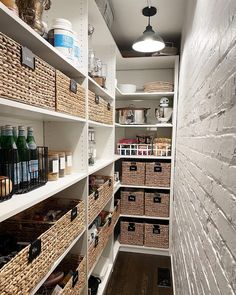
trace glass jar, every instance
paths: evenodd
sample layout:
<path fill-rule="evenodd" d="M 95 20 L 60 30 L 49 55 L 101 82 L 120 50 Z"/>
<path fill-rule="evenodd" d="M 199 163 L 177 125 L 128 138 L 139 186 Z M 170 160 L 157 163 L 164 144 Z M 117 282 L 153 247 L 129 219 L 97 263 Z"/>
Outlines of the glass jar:
<path fill-rule="evenodd" d="M 65 176 L 65 152 L 58 152 L 59 160 L 59 178 L 61 178 Z"/>
<path fill-rule="evenodd" d="M 53 152 L 49 151 L 48 154 L 48 179 L 49 181 L 53 181 L 58 180 L 59 176 L 59 157 L 58 153 Z"/>
<path fill-rule="evenodd" d="M 70 175 L 72 172 L 72 152 L 65 152 L 65 165 L 66 163 L 65 168 L 65 173 L 66 175 Z"/>

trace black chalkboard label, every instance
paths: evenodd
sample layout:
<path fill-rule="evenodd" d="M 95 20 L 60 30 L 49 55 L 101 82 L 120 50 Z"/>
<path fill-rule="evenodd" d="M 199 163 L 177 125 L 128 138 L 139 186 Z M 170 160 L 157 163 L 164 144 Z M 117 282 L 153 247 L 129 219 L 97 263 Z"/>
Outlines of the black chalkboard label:
<path fill-rule="evenodd" d="M 111 106 L 109 102 L 107 105 L 107 110 L 110 111 L 111 110 Z"/>
<path fill-rule="evenodd" d="M 110 178 L 108 183 L 109 187 L 112 185 L 112 180 Z"/>
<path fill-rule="evenodd" d="M 40 255 L 41 251 L 41 239 L 38 239 L 36 240 L 32 243 L 31 244 L 29 250 L 28 262 L 31 263 L 34 259 Z"/>
<path fill-rule="evenodd" d="M 94 199 L 97 200 L 99 196 L 99 191 L 97 189 L 94 193 Z"/>
<path fill-rule="evenodd" d="M 154 172 L 162 172 L 162 169 L 161 164 L 156 164 L 158 165 L 154 166 Z"/>
<path fill-rule="evenodd" d="M 158 225 L 153 225 L 153 234 L 160 234 L 160 226 Z"/>
<path fill-rule="evenodd" d="M 135 224 L 133 223 L 129 223 L 128 227 L 128 231 L 135 231 Z"/>
<path fill-rule="evenodd" d="M 135 202 L 136 200 L 136 196 L 134 195 L 129 195 L 128 197 L 128 201 Z"/>
<path fill-rule="evenodd" d="M 26 66 L 31 69 L 35 70 L 35 56 L 32 52 L 31 50 L 30 50 L 26 47 L 22 46 L 21 49 L 21 64 Z"/>
<path fill-rule="evenodd" d="M 135 165 L 131 165 L 130 167 L 130 171 L 137 171 L 137 166 Z"/>
<path fill-rule="evenodd" d="M 108 220 L 108 226 L 110 226 L 111 225 L 112 217 L 109 217 Z"/>
<path fill-rule="evenodd" d="M 95 246 L 96 248 L 99 242 L 99 236 L 95 236 Z"/>
<path fill-rule="evenodd" d="M 161 198 L 160 194 L 156 194 L 155 198 L 154 196 L 153 198 L 153 202 L 156 203 L 161 203 Z"/>
<path fill-rule="evenodd" d="M 77 207 L 74 207 L 71 211 L 71 221 L 73 221 L 77 216 L 78 212 L 77 211 Z"/>
<path fill-rule="evenodd" d="M 75 80 L 71 79 L 70 82 L 70 91 L 76 94 L 77 92 L 77 82 Z"/>
<path fill-rule="evenodd" d="M 77 283 L 79 278 L 79 274 L 78 270 L 74 272 L 72 279 L 72 288 L 74 288 L 76 284 Z"/>
<path fill-rule="evenodd" d="M 99 104 L 99 99 L 100 99 L 98 95 L 95 94 L 95 103 L 98 104 Z"/>

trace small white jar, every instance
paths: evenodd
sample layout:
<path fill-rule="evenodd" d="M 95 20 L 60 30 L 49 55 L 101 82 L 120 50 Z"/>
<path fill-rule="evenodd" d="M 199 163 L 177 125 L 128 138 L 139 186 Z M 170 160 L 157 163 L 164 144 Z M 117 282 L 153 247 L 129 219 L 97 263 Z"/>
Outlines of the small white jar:
<path fill-rule="evenodd" d="M 78 67 L 79 66 L 80 50 L 79 45 L 79 41 L 77 32 L 73 31 L 73 59 L 74 65 Z"/>

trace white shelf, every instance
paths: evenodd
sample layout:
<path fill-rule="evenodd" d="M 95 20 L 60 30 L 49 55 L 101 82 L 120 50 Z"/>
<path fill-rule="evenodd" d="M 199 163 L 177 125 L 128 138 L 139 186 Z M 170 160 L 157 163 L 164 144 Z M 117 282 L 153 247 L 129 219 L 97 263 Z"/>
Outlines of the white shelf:
<path fill-rule="evenodd" d="M 115 123 L 116 128 L 117 127 L 126 128 L 171 128 L 174 126 L 170 123 L 166 123 L 160 124 L 161 123 L 155 124 L 147 124 L 137 125 L 139 124 L 135 125 L 130 124 L 122 125 L 124 124 Z"/>
<path fill-rule="evenodd" d="M 69 252 L 78 241 L 84 233 L 85 232 L 85 228 L 80 235 L 76 238 L 66 250 L 53 264 L 53 265 L 48 273 L 44 277 L 36 286 L 30 293 L 30 295 L 31 295 L 35 294 L 42 285 L 46 280 L 49 276 L 56 268 Z"/>
<path fill-rule="evenodd" d="M 89 120 L 89 122 L 88 120 L 89 126 L 94 127 L 104 127 L 113 128 L 114 126 L 115 125 L 106 124 L 102 123 Z"/>
<path fill-rule="evenodd" d="M 114 194 L 119 190 L 120 186 L 120 181 L 116 182 L 114 184 L 113 192 Z"/>
<path fill-rule="evenodd" d="M 77 68 L 72 64 L 55 48 L 48 42 L 44 39 L 29 26 L 17 16 L 8 9 L 4 4 L 0 3 L 0 22 L 1 32 L 6 35 L 13 39 L 17 42 L 29 48 L 35 54 L 47 62 L 52 66 L 61 71 L 65 74 L 72 78 L 76 80 L 86 77 L 86 73 L 83 72 L 83 70 Z"/>
<path fill-rule="evenodd" d="M 119 251 L 120 245 L 120 244 L 118 240 L 116 240 L 115 242 L 114 240 L 113 253 L 113 260 L 115 264 L 115 262 Z"/>
<path fill-rule="evenodd" d="M 89 166 L 89 175 L 94 173 L 113 163 L 116 160 L 113 158 L 109 158 L 111 159 L 100 159 L 96 160 L 94 165 L 93 166 Z"/>
<path fill-rule="evenodd" d="M 109 101 L 114 100 L 114 98 L 107 90 L 103 88 L 95 81 L 90 77 L 88 77 L 89 86 L 89 90 L 93 91 L 96 94 Z"/>
<path fill-rule="evenodd" d="M 108 282 L 113 269 L 113 264 L 111 263 L 109 263 L 106 273 L 103 279 L 102 280 L 101 284 L 99 284 L 99 289 L 98 287 L 97 295 L 103 295 L 103 293 L 105 290 L 106 286 Z"/>
<path fill-rule="evenodd" d="M 8 115 L 13 116 L 18 118 L 27 119 L 25 118 L 36 120 L 50 121 L 71 122 L 86 122 L 86 119 L 66 114 L 41 108 L 18 102 L 8 99 L 0 97 L 0 109 L 1 115 L 10 116 Z"/>
<path fill-rule="evenodd" d="M 128 252 L 140 253 L 144 254 L 159 255 L 166 256 L 170 256 L 169 249 L 156 248 L 143 246 L 132 245 L 120 244 L 120 246 L 119 251 Z"/>
<path fill-rule="evenodd" d="M 168 217 L 162 217 L 154 216 L 138 215 L 132 215 L 120 214 L 120 218 L 121 217 L 136 218 L 149 219 L 166 220 L 167 220 L 167 221 L 171 219 Z"/>
<path fill-rule="evenodd" d="M 129 188 L 141 188 L 148 189 L 163 190 L 170 190 L 170 187 L 156 187 L 141 185 L 142 186 L 138 185 L 127 185 L 121 184 L 120 187 Z"/>
<path fill-rule="evenodd" d="M 119 100 L 128 100 L 126 99 L 133 100 L 151 100 L 162 97 L 170 97 L 174 95 L 174 92 L 150 92 L 152 93 L 144 92 L 140 92 L 142 91 L 131 93 L 125 93 L 121 92 L 119 88 L 116 88 L 116 99 Z"/>
<path fill-rule="evenodd" d="M 149 155 L 145 156 L 137 155 L 138 156 L 134 155 L 128 156 L 120 155 L 116 155 L 119 156 L 119 159 L 124 159 L 122 158 L 127 159 L 148 159 L 163 160 L 170 160 L 173 158 L 170 156 L 151 156 L 153 155 L 147 156 Z"/>
<path fill-rule="evenodd" d="M 50 181 L 45 185 L 39 188 L 27 193 L 19 195 L 13 195 L 11 199 L 0 203 L 0 211 L 1 213 L 0 218 L 0 222 L 1 222 L 29 208 L 59 192 L 65 189 L 83 179 L 87 176 L 87 173 L 74 173 L 74 174 L 67 176 L 56 181 Z"/>

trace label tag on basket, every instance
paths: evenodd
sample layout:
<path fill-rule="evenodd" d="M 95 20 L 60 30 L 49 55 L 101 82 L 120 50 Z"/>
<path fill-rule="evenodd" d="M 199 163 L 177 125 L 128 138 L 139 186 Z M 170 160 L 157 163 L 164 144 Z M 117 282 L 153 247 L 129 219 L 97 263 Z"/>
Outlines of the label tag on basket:
<path fill-rule="evenodd" d="M 74 272 L 72 279 L 72 288 L 74 288 L 76 284 L 77 283 L 79 278 L 79 274 L 78 270 Z"/>
<path fill-rule="evenodd" d="M 70 82 L 70 91 L 76 94 L 77 92 L 77 82 L 75 80 L 71 79 Z"/>
<path fill-rule="evenodd" d="M 32 53 L 33 52 L 26 47 L 22 46 L 21 49 L 21 64 L 27 66 L 27 67 L 32 69 L 35 70 L 35 55 Z"/>
<path fill-rule="evenodd" d="M 95 245 L 94 245 L 96 248 L 99 242 L 99 236 L 95 236 Z"/>
<path fill-rule="evenodd" d="M 97 200 L 99 196 L 99 191 L 97 189 L 94 193 L 94 199 Z"/>
<path fill-rule="evenodd" d="M 156 163 L 154 167 L 154 172 L 162 172 L 162 168 L 160 163 Z"/>
<path fill-rule="evenodd" d="M 36 240 L 32 243 L 31 244 L 29 250 L 28 262 L 31 263 L 36 257 L 40 255 L 41 251 L 41 239 L 38 239 Z"/>
<path fill-rule="evenodd" d="M 95 95 L 95 103 L 98 104 L 99 104 L 99 99 L 100 99 L 98 95 L 96 93 Z"/>
<path fill-rule="evenodd" d="M 129 195 L 128 197 L 128 201 L 135 202 L 136 200 L 136 196 L 134 195 Z"/>
<path fill-rule="evenodd" d="M 154 198 L 153 196 L 153 202 L 156 203 L 161 203 L 161 198 L 160 194 L 156 194 Z"/>
<path fill-rule="evenodd" d="M 74 207 L 71 211 L 71 223 L 77 216 L 78 212 L 77 211 L 77 207 Z"/>
<path fill-rule="evenodd" d="M 137 166 L 135 165 L 131 165 L 130 167 L 130 171 L 137 171 Z"/>
<path fill-rule="evenodd" d="M 133 223 L 129 223 L 128 227 L 128 231 L 135 231 L 135 224 Z"/>
<path fill-rule="evenodd" d="M 109 184 L 108 182 L 109 188 L 111 186 L 112 182 L 111 178 L 110 180 L 109 178 Z"/>
<path fill-rule="evenodd" d="M 153 234 L 160 234 L 160 226 L 158 225 L 153 225 Z"/>
<path fill-rule="evenodd" d="M 111 109 L 111 104 L 109 102 L 107 105 L 107 110 L 110 111 Z"/>
<path fill-rule="evenodd" d="M 112 217 L 109 217 L 108 220 L 108 226 L 110 226 L 111 225 Z"/>

